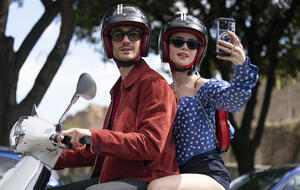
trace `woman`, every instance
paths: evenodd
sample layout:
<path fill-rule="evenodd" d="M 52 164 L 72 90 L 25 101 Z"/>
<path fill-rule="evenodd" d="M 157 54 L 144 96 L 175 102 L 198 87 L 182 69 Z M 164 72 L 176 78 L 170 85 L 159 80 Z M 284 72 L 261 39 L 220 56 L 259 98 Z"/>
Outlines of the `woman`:
<path fill-rule="evenodd" d="M 231 62 L 234 67 L 234 75 L 231 83 L 221 80 L 203 78 L 194 70 L 198 69 L 205 56 L 208 42 L 207 37 L 207 31 L 204 25 L 196 18 L 190 15 L 180 14 L 171 18 L 168 23 L 164 25 L 160 33 L 159 42 L 161 57 L 163 62 L 168 62 L 172 71 L 173 82 L 171 85 L 179 99 L 179 105 L 173 132 L 175 139 L 177 158 L 180 169 L 180 175 L 168 176 L 154 180 L 148 185 L 148 190 L 164 189 L 165 190 L 171 189 L 186 190 L 198 189 L 228 190 L 231 179 L 229 174 L 225 167 L 223 160 L 220 156 L 216 141 L 214 138 L 215 122 L 215 114 L 217 110 L 224 110 L 235 113 L 240 111 L 249 99 L 251 95 L 251 90 L 256 84 L 258 77 L 257 73 L 258 69 L 254 65 L 250 64 L 249 58 L 246 57 L 243 47 L 234 33 L 227 31 L 233 40 L 234 44 L 223 41 L 218 41 L 217 48 L 229 54 L 227 57 L 217 56 L 218 59 Z"/>

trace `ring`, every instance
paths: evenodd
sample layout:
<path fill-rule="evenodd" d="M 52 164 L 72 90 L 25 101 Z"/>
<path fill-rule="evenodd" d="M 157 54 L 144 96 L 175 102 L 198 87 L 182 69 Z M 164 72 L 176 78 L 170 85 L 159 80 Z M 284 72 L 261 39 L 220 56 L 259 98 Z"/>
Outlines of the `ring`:
<path fill-rule="evenodd" d="M 229 54 L 232 54 L 236 47 L 236 43 L 234 43 L 233 46 L 232 50 L 231 48 L 231 53 Z"/>

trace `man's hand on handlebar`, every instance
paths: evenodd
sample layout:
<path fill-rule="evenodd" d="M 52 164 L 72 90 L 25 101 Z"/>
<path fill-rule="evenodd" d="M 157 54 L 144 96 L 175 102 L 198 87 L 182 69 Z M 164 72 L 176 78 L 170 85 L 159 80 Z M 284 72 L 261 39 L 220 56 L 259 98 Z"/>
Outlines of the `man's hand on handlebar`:
<path fill-rule="evenodd" d="M 61 138 L 62 140 L 61 136 L 70 136 L 71 138 L 70 142 L 72 145 L 74 149 L 85 145 L 81 143 L 83 138 L 86 136 L 91 137 L 91 133 L 89 129 L 72 128 L 67 130 L 61 131 L 59 135 L 57 135 L 57 140 L 58 144 L 60 144 L 62 143 Z"/>

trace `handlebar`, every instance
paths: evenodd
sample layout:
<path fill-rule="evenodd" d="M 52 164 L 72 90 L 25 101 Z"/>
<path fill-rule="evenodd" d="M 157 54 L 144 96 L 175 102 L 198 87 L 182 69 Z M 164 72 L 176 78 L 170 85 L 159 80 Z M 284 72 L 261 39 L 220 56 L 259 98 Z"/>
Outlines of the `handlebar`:
<path fill-rule="evenodd" d="M 84 145 L 90 145 L 91 143 L 91 136 L 82 136 L 84 137 L 80 138 L 79 142 Z M 66 144 L 67 145 L 72 147 L 72 144 L 70 143 L 71 139 L 71 136 L 67 135 L 69 136 L 64 136 L 63 141 L 62 139 L 62 143 Z"/>
<path fill-rule="evenodd" d="M 78 141 L 82 144 L 90 145 L 92 140 L 91 136 L 84 136 Z"/>
<path fill-rule="evenodd" d="M 79 142 L 84 145 L 90 145 L 92 140 L 91 136 L 83 136 L 83 137 L 79 139 Z M 61 142 L 66 145 L 68 146 L 66 147 L 72 147 L 72 144 L 70 143 L 71 139 L 71 136 L 69 135 L 65 136 L 62 136 Z M 52 140 L 57 143 L 57 136 L 58 134 L 57 133 L 53 135 L 50 138 L 50 140 Z"/>

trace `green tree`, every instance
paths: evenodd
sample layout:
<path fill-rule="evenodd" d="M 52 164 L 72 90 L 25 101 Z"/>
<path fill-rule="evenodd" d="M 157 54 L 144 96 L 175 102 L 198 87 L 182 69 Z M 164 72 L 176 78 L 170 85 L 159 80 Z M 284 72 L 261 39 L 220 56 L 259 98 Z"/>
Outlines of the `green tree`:
<path fill-rule="evenodd" d="M 145 11 L 152 22 L 153 33 L 151 46 L 153 51 L 157 53 L 157 39 L 161 25 L 170 15 L 174 15 L 180 8 L 185 7 L 191 13 L 201 19 L 209 30 L 209 43 L 208 52 L 200 71 L 202 76 L 210 78 L 216 69 L 221 72 L 223 79 L 230 81 L 232 74 L 231 63 L 220 64 L 216 59 L 214 51 L 215 47 L 215 19 L 219 17 L 231 17 L 235 18 L 237 25 L 236 31 L 241 40 L 252 63 L 260 67 L 260 78 L 266 80 L 267 84 L 265 89 L 263 103 L 260 108 L 257 126 L 252 129 L 252 122 L 254 117 L 259 83 L 253 90 L 251 98 L 246 106 L 241 125 L 236 124 L 234 117 L 230 114 L 230 119 L 237 131 L 232 146 L 239 168 L 240 175 L 254 169 L 254 159 L 256 150 L 259 146 L 264 129 L 264 125 L 268 111 L 272 91 L 276 80 L 287 80 L 296 76 L 299 70 L 300 64 L 298 64 L 300 57 L 299 51 L 300 39 L 300 2 L 296 0 L 261 1 L 257 0 L 232 1 L 226 0 L 199 1 L 191 0 L 167 0 L 163 1 L 154 0 L 140 1 L 136 0 L 110 1 L 97 1 L 83 0 L 65 1 L 61 0 L 53 1 L 41 0 L 45 8 L 45 12 L 22 43 L 21 47 L 14 53 L 13 48 L 13 38 L 5 36 L 5 28 L 7 20 L 8 8 L 11 2 L 10 0 L 1 0 L 0 5 L 0 78 L 0 87 L 1 91 L 0 98 L 0 144 L 7 144 L 8 133 L 12 125 L 20 115 L 29 114 L 33 103 L 39 104 L 59 67 L 69 45 L 70 40 L 73 34 L 80 40 L 87 40 L 99 47 L 99 36 L 98 31 L 101 19 L 105 11 L 118 3 L 128 3 L 136 5 Z M 51 52 L 36 80 L 34 86 L 22 102 L 16 104 L 16 90 L 19 71 L 31 50 L 45 29 L 57 15 L 61 17 L 61 28 L 59 37 L 55 46 Z M 255 131 L 254 136 L 250 135 L 251 130 Z"/>

